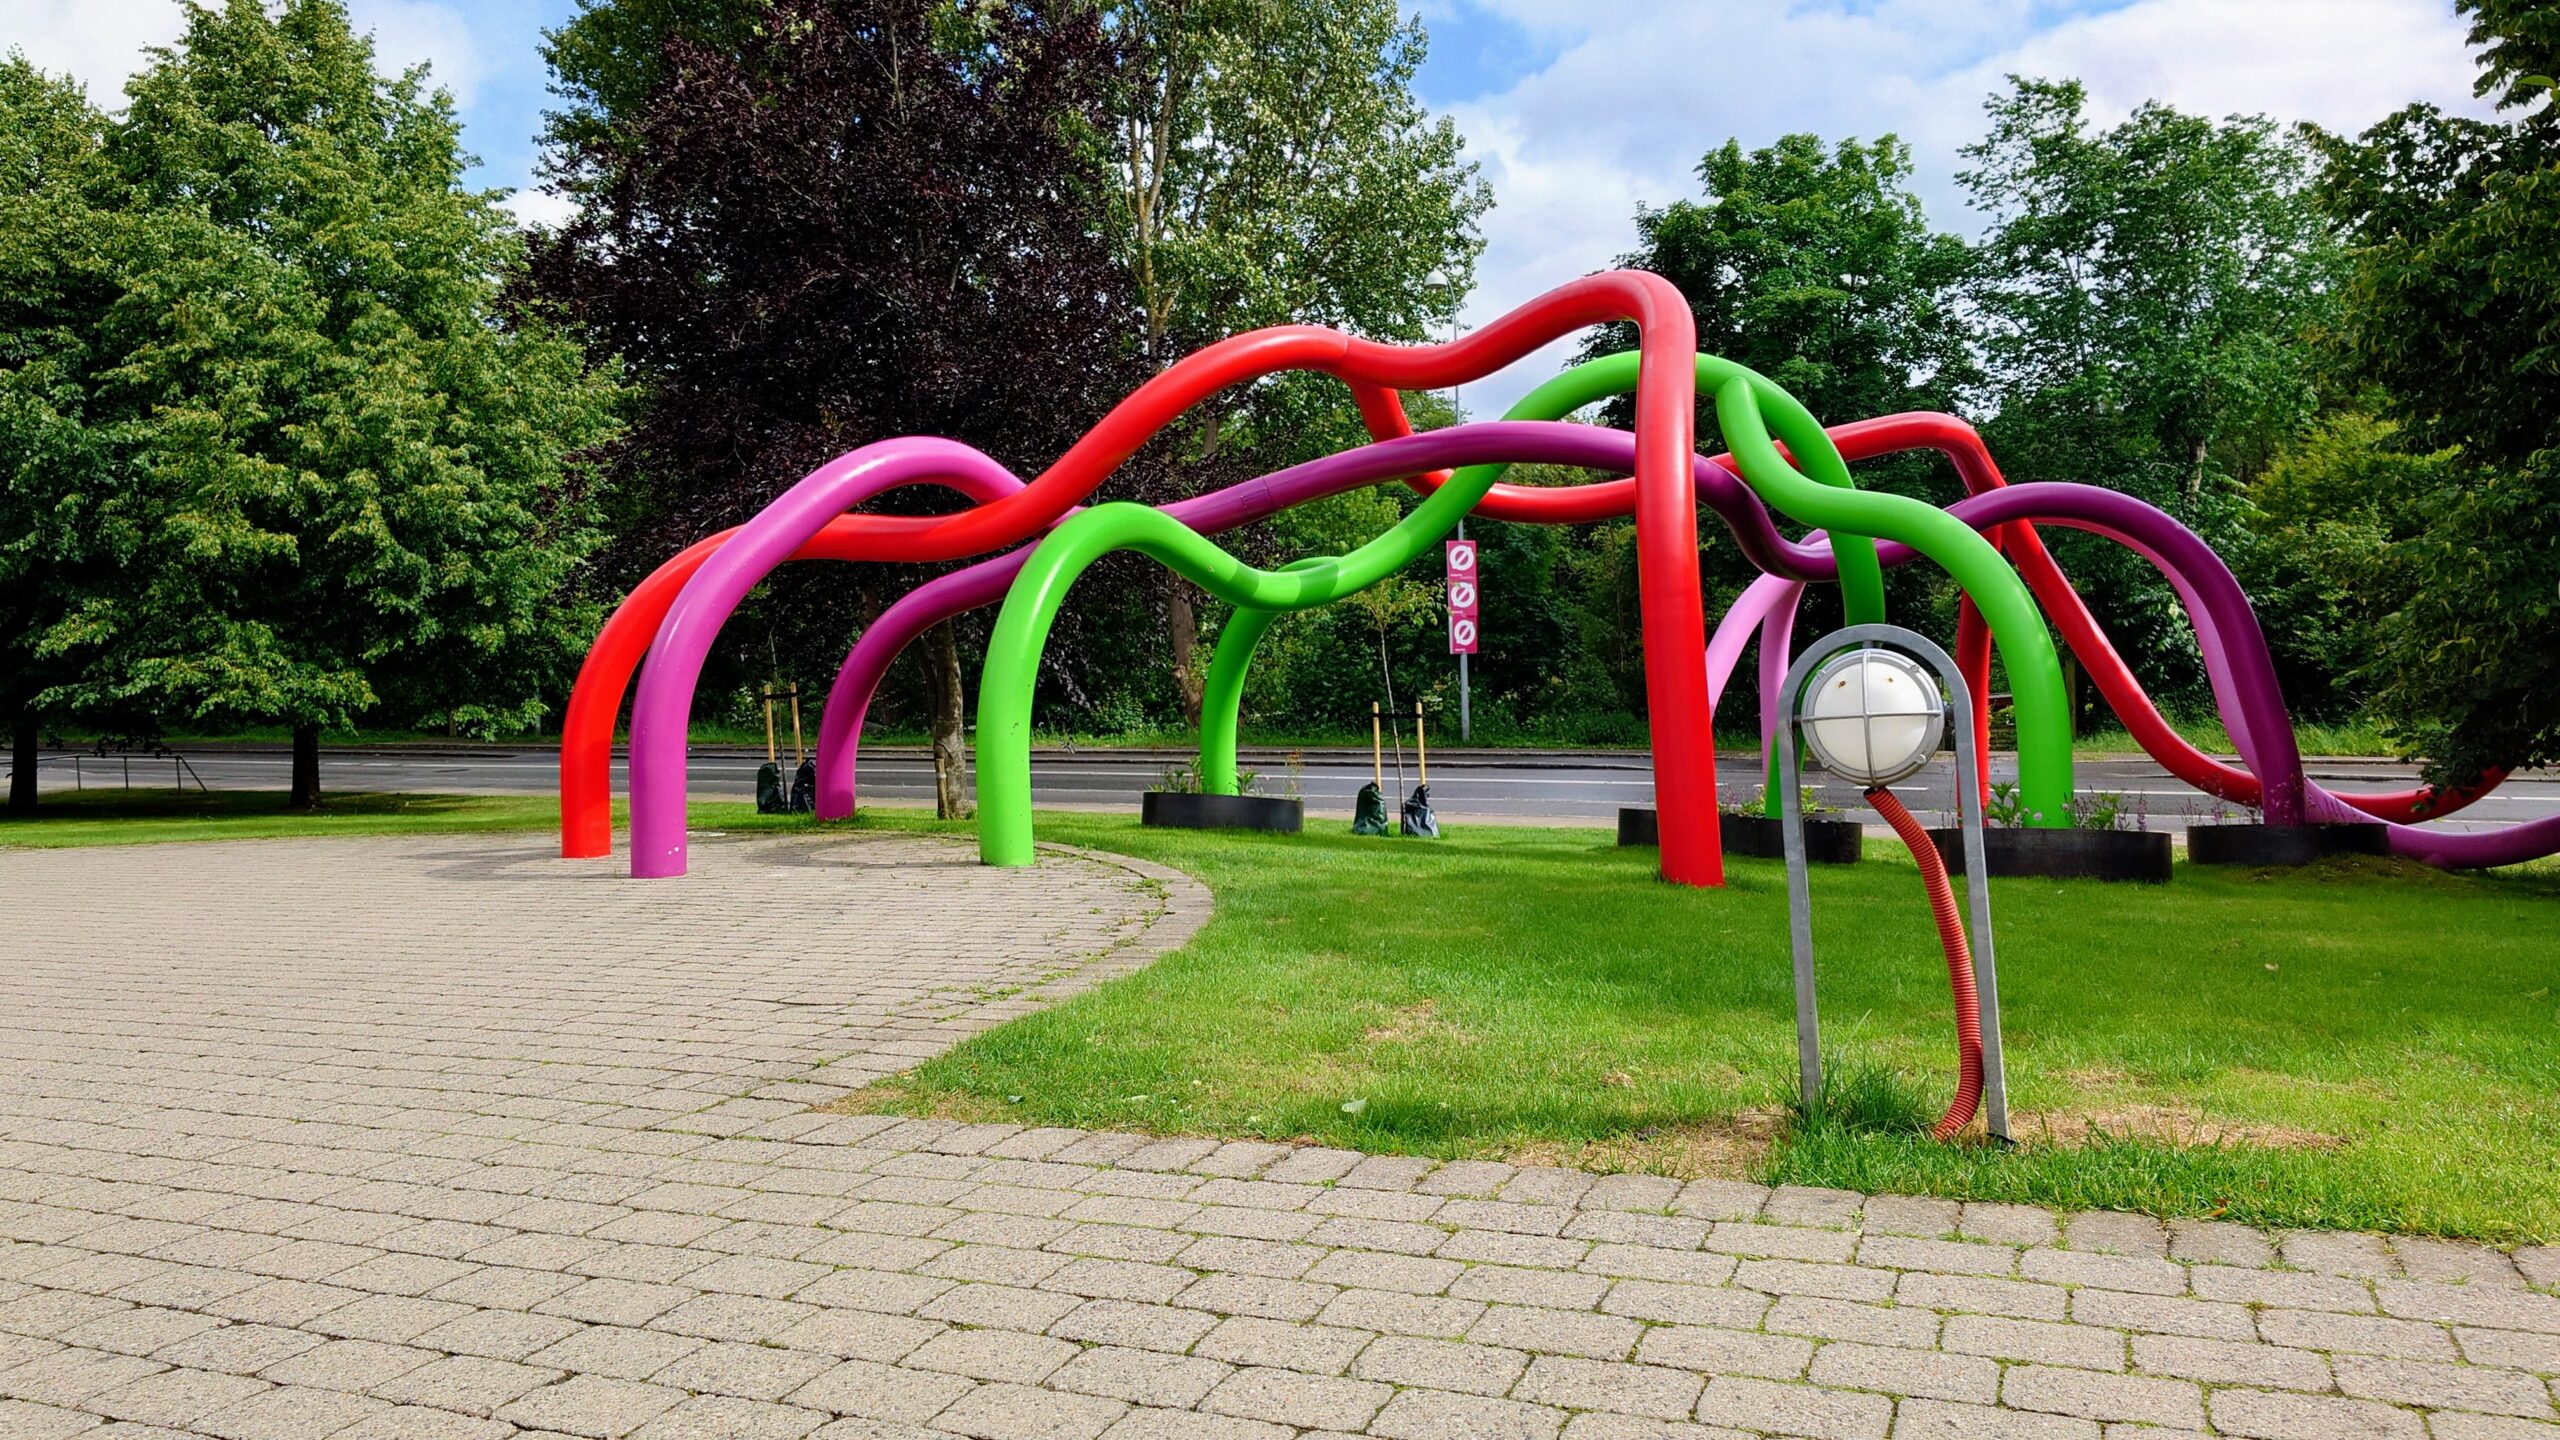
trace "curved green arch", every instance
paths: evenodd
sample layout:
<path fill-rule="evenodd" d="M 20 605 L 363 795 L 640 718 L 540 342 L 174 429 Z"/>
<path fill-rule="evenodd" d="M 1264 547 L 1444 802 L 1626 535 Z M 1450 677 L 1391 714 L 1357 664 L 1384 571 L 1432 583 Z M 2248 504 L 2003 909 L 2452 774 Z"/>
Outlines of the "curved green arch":
<path fill-rule="evenodd" d="M 1240 723 L 1239 707 L 1245 675 L 1254 651 L 1277 614 L 1239 608 L 1220 633 L 1203 697 L 1199 769 L 1204 788 L 1216 794 L 1220 776 L 1233 785 Z M 1639 352 L 1627 351 L 1585 362 L 1546 381 L 1513 404 L 1501 417 L 1505 420 L 1559 420 L 1592 403 L 1633 393 L 1639 372 Z M 1848 466 L 1811 412 L 1775 382 L 1763 382 L 1778 414 L 1778 431 L 1814 471 L 1811 480 L 1845 489 L 1856 488 Z M 1835 544 L 1848 623 L 1875 623 L 1885 619 L 1882 574 L 1871 538 L 1846 534 Z M 1757 373 L 1702 354 L 1697 361 L 1701 393 L 1735 372 L 1759 380 Z M 1485 465 L 1459 472 L 1469 482 L 1477 471 L 1487 472 L 1487 487 L 1508 472 L 1509 465 Z M 1774 808 L 1776 790 L 1768 790 Z"/>
<path fill-rule="evenodd" d="M 1104 555 L 1124 548 L 1148 555 L 1240 610 L 1293 611 L 1327 604 L 1378 582 L 1421 555 L 1473 508 L 1507 466 L 1464 466 L 1396 525 L 1342 557 L 1309 558 L 1278 572 L 1251 567 L 1158 509 L 1129 502 L 1102 503 L 1071 517 L 1040 542 L 1008 593 L 989 643 L 982 675 L 977 746 L 981 860 L 1000 867 L 1030 864 L 1034 856 L 1029 755 L 1031 707 L 1040 658 L 1056 615 L 1075 578 Z M 1773 382 L 1729 360 L 1701 355 L 1697 375 L 1716 391 L 1718 420 L 1745 480 L 1763 500 L 1794 519 L 1835 531 L 1845 589 L 1862 570 L 1876 576 L 1872 590 L 1860 579 L 1852 620 L 1881 617 L 1881 583 L 1869 537 L 1878 533 L 1911 544 L 1947 569 L 1975 600 L 2010 665 L 2022 750 L 2021 787 L 2028 805 L 2049 817 L 2067 817 L 2071 793 L 2071 759 L 2058 655 L 2023 583 L 1986 540 L 1940 509 L 1915 499 L 1848 489 L 1847 467 L 1814 416 Z M 1549 382 L 1514 408 L 1557 404 L 1579 393 L 1559 414 L 1632 387 L 1639 357 L 1631 353 L 1587 363 Z M 1820 477 L 1808 479 L 1775 448 L 1773 430 Z M 1233 784 L 1232 732 L 1228 733 L 1227 775 Z"/>

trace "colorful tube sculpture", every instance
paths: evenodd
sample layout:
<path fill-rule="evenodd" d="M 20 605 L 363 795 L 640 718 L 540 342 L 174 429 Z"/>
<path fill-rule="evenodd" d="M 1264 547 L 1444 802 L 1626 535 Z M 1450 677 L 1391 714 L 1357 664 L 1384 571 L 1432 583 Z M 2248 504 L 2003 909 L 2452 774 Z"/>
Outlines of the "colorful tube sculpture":
<path fill-rule="evenodd" d="M 1634 476 L 1648 703 L 1654 717 L 1654 770 L 1662 823 L 1662 873 L 1681 884 L 1720 884 L 1723 866 L 1715 830 L 1712 723 L 1705 683 L 1703 613 L 1688 475 L 1694 425 L 1694 323 L 1681 293 L 1658 276 L 1621 270 L 1574 281 L 1445 346 L 1392 347 L 1316 327 L 1282 327 L 1235 337 L 1186 358 L 1142 386 L 1038 478 L 967 511 L 940 517 L 842 516 L 864 486 L 923 483 L 949 470 L 999 484 L 993 462 L 954 442 L 905 439 L 864 447 L 800 483 L 721 543 L 681 587 L 650 644 L 632 709 L 632 874 L 643 877 L 681 875 L 685 864 L 684 739 L 699 669 L 720 624 L 752 585 L 834 525 L 842 525 L 846 550 L 873 559 L 956 559 L 1025 540 L 1054 524 L 1139 446 L 1200 398 L 1226 386 L 1291 368 L 1327 373 L 1372 389 L 1363 409 L 1379 424 L 1376 389 L 1441 387 L 1476 379 L 1586 326 L 1631 320 L 1638 327 L 1641 378 L 1636 388 Z"/>
<path fill-rule="evenodd" d="M 821 818 L 851 813 L 861 717 L 891 657 L 930 623 L 1005 599 L 981 692 L 982 850 L 996 864 L 1029 857 L 1028 716 L 1040 638 L 1077 571 L 1112 548 L 1149 552 L 1238 606 L 1213 663 L 1203 727 L 1203 775 L 1213 790 L 1233 787 L 1237 708 L 1253 643 L 1279 612 L 1328 603 L 1400 568 L 1464 515 L 1555 524 L 1637 516 L 1649 703 L 1654 715 L 1666 879 L 1713 885 L 1722 877 L 1713 824 L 1711 708 L 1757 631 L 1763 672 L 1784 671 L 1797 598 L 1808 581 L 1840 582 L 1852 619 L 1881 616 L 1881 569 L 1926 555 L 1964 588 L 1955 651 L 1968 676 L 1986 677 L 1993 642 L 2003 647 L 2017 699 L 2027 804 L 2060 824 L 2071 792 L 2067 720 L 2047 616 L 2142 747 L 2180 779 L 2288 824 L 2372 817 L 2390 823 L 2394 851 L 2446 866 L 2500 864 L 2560 851 L 2560 819 L 2459 836 L 2406 823 L 2450 814 L 2494 786 L 2339 796 L 2307 783 L 2255 615 L 2217 556 L 2166 515 L 2109 491 L 2054 485 L 2007 486 L 1974 431 L 1950 416 L 1903 414 L 1824 430 L 1782 390 L 1735 364 L 1691 352 L 1686 309 L 1659 277 L 1622 272 L 1571 284 L 1451 345 L 1396 348 L 1302 326 L 1253 333 L 1204 350 L 1152 380 L 1028 484 L 959 443 L 911 438 L 861 448 L 814 472 L 746 525 L 694 544 L 651 575 L 612 616 L 582 668 L 563 731 L 563 854 L 607 853 L 612 722 L 633 676 L 633 874 L 683 871 L 684 739 L 696 676 L 720 624 L 755 583 L 784 559 L 942 560 L 1049 537 L 933 580 L 893 605 L 856 644 L 828 697 L 819 743 Z M 1163 424 L 1216 388 L 1292 367 L 1343 377 L 1377 443 L 1157 510 L 1075 503 Z M 2042 545 L 2036 522 L 2093 530 L 2136 549 L 2164 572 L 2195 622 L 2213 691 L 2242 760 L 2236 768 L 2200 753 L 2166 724 Z M 1575 327 L 1633 318 L 1644 348 L 1581 366 L 1532 392 L 1505 421 L 1412 436 L 1395 390 L 1472 379 Z M 1268 573 L 1241 564 L 1202 538 L 1310 499 L 1399 478 L 1425 495 L 1407 520 L 1345 556 L 1310 558 Z M 1706 637 L 1695 574 L 1695 503 L 1714 510 L 1763 574 Z M 1970 494 L 1950 508 L 1853 488 L 1846 462 L 1921 447 L 1948 455 Z M 845 513 L 888 489 L 943 484 L 976 503 L 952 516 L 888 517 Z M 1635 433 L 1539 422 L 1632 389 L 1637 396 Z M 1501 484 L 1510 463 L 1579 465 L 1636 477 L 1551 488 Z M 1710 394 L 1731 453 L 1707 460 L 1692 453 L 1689 420 L 1696 391 Z M 1786 541 L 1769 509 L 1839 535 Z"/>

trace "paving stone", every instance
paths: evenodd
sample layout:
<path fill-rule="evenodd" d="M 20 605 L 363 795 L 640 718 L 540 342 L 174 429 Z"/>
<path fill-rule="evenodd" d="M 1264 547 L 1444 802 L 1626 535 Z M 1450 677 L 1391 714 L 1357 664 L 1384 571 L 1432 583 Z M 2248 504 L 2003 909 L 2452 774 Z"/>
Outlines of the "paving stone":
<path fill-rule="evenodd" d="M 1771 1332 L 1919 1348 L 1934 1345 L 1941 1317 L 1926 1308 L 1874 1305 L 1806 1297 L 1782 1297 L 1769 1309 L 1762 1323 Z"/>
<path fill-rule="evenodd" d="M 2244 1389 L 2219 1389 L 2212 1394 L 2212 1419 L 2218 1433 L 2258 1440 L 2418 1440 L 2425 1432 L 2416 1413 L 2369 1401 Z"/>
<path fill-rule="evenodd" d="M 2308 1391 L 2330 1390 L 2333 1381 L 2327 1361 L 2314 1352 L 2255 1343 L 2209 1340 L 2190 1337 L 2135 1335 L 2130 1342 L 2135 1369 L 2144 1373 L 2222 1384 L 2243 1384 Z"/>
<path fill-rule="evenodd" d="M 2277 1237 L 2278 1251 L 2286 1263 L 2302 1270 L 2330 1275 L 2372 1279 L 2396 1276 L 2399 1270 L 2386 1239 L 2379 1235 L 2313 1231 L 2288 1231 Z"/>
<path fill-rule="evenodd" d="M 1708 1382 L 1695 1412 L 1698 1419 L 1708 1423 L 1817 1440 L 1883 1440 L 1891 1420 L 1893 1402 L 1883 1396 L 1836 1391 L 1749 1378 L 1718 1376 Z"/>
<path fill-rule="evenodd" d="M 2464 1326 L 2454 1330 L 2462 1353 L 2460 1357 L 2473 1363 L 2524 1370 L 2547 1376 L 2560 1376 L 2560 1336 Z M 2411 1355 L 2420 1359 L 2453 1358 L 2431 1355 Z"/>
<path fill-rule="evenodd" d="M 1813 1384 L 1989 1405 L 1999 1397 L 2000 1367 L 1990 1360 L 1961 1355 L 1939 1354 L 1837 1341 L 1823 1346 L 1814 1356 L 1808 1377 Z"/>
<path fill-rule="evenodd" d="M 455 1356 L 420 1366 L 371 1388 L 371 1393 L 387 1401 L 445 1409 L 478 1416 L 491 1416 L 501 1408 L 543 1386 L 564 1378 L 561 1371 L 472 1356 Z"/>
<path fill-rule="evenodd" d="M 2036 1410 L 2103 1421 L 2124 1421 L 2201 1430 L 2205 1417 L 2200 1386 L 2191 1382 L 2092 1372 L 2037 1365 L 2015 1365 L 2002 1374 L 2001 1400 L 2012 1409 Z"/>
<path fill-rule="evenodd" d="M 1935 1273 L 2004 1277 L 2017 1273 L 2019 1252 L 2015 1247 L 1984 1243 L 1870 1234 L 1860 1244 L 1855 1255 L 1860 1266 L 1927 1271 Z"/>
<path fill-rule="evenodd" d="M 202 1416 L 243 1402 L 271 1388 L 267 1381 L 217 1372 L 167 1369 L 83 1399 L 81 1408 L 120 1421 L 182 1429 Z M 6 1422 L 0 1422 L 0 1434 L 8 1433 Z"/>
<path fill-rule="evenodd" d="M 2259 1336 L 2270 1344 L 2307 1349 L 2396 1356 L 2411 1359 L 2452 1361 L 2463 1358 L 2456 1350 L 2452 1335 L 2444 1325 L 2326 1312 L 2266 1308 L 2256 1314 Z M 2560 1354 L 2560 1343 L 2554 1343 L 2554 1352 Z"/>
<path fill-rule="evenodd" d="M 950 1372 L 982 1380 L 1034 1384 L 1078 1353 L 1075 1345 L 1037 1335 L 997 1330 L 951 1330 L 937 1336 L 903 1358 L 900 1363 L 910 1368 Z"/>
<path fill-rule="evenodd" d="M 1009 1384 L 981 1386 L 934 1417 L 935 1428 L 981 1440 L 1090 1440 L 1102 1434 L 1127 1411 L 1124 1402 Z"/>
<path fill-rule="evenodd" d="M 2007 1360 L 2033 1361 L 2082 1369 L 2120 1371 L 2126 1368 L 2126 1336 L 2120 1332 L 2091 1325 L 2077 1325 L 1973 1315 L 1948 1316 L 1939 1340 L 1945 1350 Z"/>
<path fill-rule="evenodd" d="M 718 1395 L 700 1395 L 687 1399 L 633 1431 L 631 1440 L 799 1440 L 828 1422 L 826 1414 L 796 1407 Z"/>
<path fill-rule="evenodd" d="M 2000 1409 L 1976 1405 L 1915 1399 L 1903 1401 L 1899 1407 L 1894 1440 L 2100 1440 L 2101 1426 L 2095 1421 L 2073 1417 Z M 2141 1436 L 2167 1440 L 2165 1433 L 2143 1426 Z"/>
<path fill-rule="evenodd" d="M 1610 1359 L 1622 1358 L 1631 1352 L 1643 1328 L 1630 1319 L 1517 1306 L 1492 1306 L 1467 1334 L 1475 1342 L 1536 1352 Z"/>
<path fill-rule="evenodd" d="M 956 1375 L 906 1369 L 850 1359 L 817 1377 L 785 1399 L 791 1404 L 844 1415 L 921 1425 L 977 1387 L 974 1382 Z"/>
<path fill-rule="evenodd" d="M 2186 1440 L 2204 1427 L 2257 1440 L 2364 1435 L 2503 1440 L 2555 1435 L 2559 1252 L 2177 1220 L 1468 1161 L 810 1111 L 1002 1019 L 1134 966 L 1202 921 L 1207 897 L 1172 872 L 1057 852 L 1029 871 L 985 872 L 953 840 L 877 834 L 697 841 L 686 889 L 598 884 L 536 840 L 432 838 L 0 853 L 0 882 L 115 884 L 132 904 L 47 925 L 34 956 L 0 975 L 0 1435 L 461 1440 L 639 1435 L 643 1440 L 1294 1439 L 1539 1436 L 1539 1440 L 1737 1440 L 1741 1435 Z M 941 918 L 930 930 L 903 923 L 923 893 Z"/>
<path fill-rule="evenodd" d="M 2338 1391 L 2350 1396 L 2449 1409 L 2510 1415 L 2539 1420 L 2555 1419 L 2551 1390 L 2537 1377 L 2474 1365 L 2455 1365 L 2351 1354 L 2334 1357 Z"/>
<path fill-rule="evenodd" d="M 1387 1440 L 1552 1440 L 1566 1417 L 1562 1411 L 1511 1400 L 1417 1390 L 1400 1391 L 1363 1433 Z"/>
<path fill-rule="evenodd" d="M 1500 1395 L 1509 1391 L 1529 1361 L 1523 1352 L 1493 1346 L 1402 1336 L 1382 1336 L 1362 1350 L 1349 1370 L 1353 1377 L 1398 1385 L 1482 1395 Z"/>
<path fill-rule="evenodd" d="M 1250 1368 L 1237 1371 L 1209 1394 L 1202 1406 L 1210 1412 L 1282 1424 L 1347 1431 L 1364 1427 L 1392 1395 L 1392 1387 L 1381 1383 L 1271 1369 Z"/>
<path fill-rule="evenodd" d="M 1731 1374 L 1773 1379 L 1802 1378 L 1815 1347 L 1812 1341 L 1791 1336 L 1761 1334 L 1692 1326 L 1657 1326 L 1646 1331 L 1639 1344 L 1637 1359 L 1648 1364 L 1712 1374 Z"/>
<path fill-rule="evenodd" d="M 1230 1365 L 1206 1358 L 1110 1346 L 1092 1346 L 1048 1377 L 1047 1384 L 1053 1388 L 1157 1407 L 1192 1407 L 1234 1370 Z"/>
<path fill-rule="evenodd" d="M 1693 1410 L 1701 1391 L 1701 1377 L 1682 1369 L 1544 1355 L 1535 1358 L 1510 1393 L 1516 1398 L 1576 1410 L 1603 1410 L 1668 1420 L 1686 1418 Z"/>
<path fill-rule="evenodd" d="M 1325 1324 L 1298 1324 L 1254 1318 L 1234 1318 L 1219 1323 L 1193 1346 L 1194 1354 L 1249 1367 L 1283 1369 L 1318 1375 L 1340 1375 L 1356 1355 L 1376 1337 L 1370 1331 Z"/>
<path fill-rule="evenodd" d="M 1325 1325 L 1430 1337 L 1458 1336 L 1475 1323 L 1488 1307 L 1481 1302 L 1358 1290 L 1346 1291 L 1327 1304 L 1316 1318 Z"/>

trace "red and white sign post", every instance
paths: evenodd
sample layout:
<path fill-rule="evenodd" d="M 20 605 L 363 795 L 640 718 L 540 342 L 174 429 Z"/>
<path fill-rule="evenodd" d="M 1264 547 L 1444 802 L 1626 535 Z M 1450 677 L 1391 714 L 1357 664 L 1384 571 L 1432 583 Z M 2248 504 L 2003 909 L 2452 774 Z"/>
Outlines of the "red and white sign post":
<path fill-rule="evenodd" d="M 1478 652 L 1480 595 L 1475 541 L 1453 540 L 1446 543 L 1446 590 L 1451 654 L 1470 656 Z"/>

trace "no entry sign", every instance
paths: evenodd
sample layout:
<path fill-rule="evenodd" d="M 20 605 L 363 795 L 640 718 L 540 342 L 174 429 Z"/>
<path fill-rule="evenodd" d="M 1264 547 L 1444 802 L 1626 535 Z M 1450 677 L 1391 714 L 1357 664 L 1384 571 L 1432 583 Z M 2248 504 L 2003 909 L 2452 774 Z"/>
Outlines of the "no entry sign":
<path fill-rule="evenodd" d="M 1480 594 L 1476 543 L 1468 540 L 1453 540 L 1446 543 L 1446 581 L 1450 650 L 1452 654 L 1473 655 L 1478 651 Z"/>

